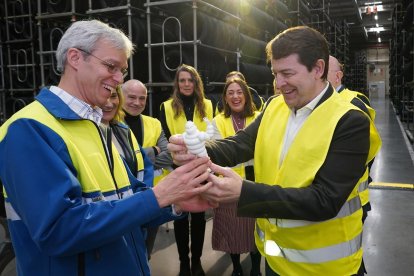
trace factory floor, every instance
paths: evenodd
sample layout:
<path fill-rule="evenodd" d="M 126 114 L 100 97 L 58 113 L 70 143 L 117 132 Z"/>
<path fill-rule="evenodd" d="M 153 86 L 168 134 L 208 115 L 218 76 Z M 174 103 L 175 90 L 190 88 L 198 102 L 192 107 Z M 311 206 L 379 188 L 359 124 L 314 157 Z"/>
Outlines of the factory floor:
<path fill-rule="evenodd" d="M 372 208 L 365 223 L 363 236 L 364 258 L 368 275 L 379 276 L 399 275 L 403 276 L 414 275 L 414 253 L 413 249 L 414 241 L 413 231 L 414 227 L 414 175 L 412 146 L 404 134 L 404 130 L 388 98 L 371 98 L 371 104 L 377 111 L 376 125 L 381 135 L 383 144 L 380 152 L 376 158 L 371 171 L 373 181 L 370 185 L 370 196 Z M 177 276 L 179 271 L 179 260 L 174 235 L 173 222 L 160 226 L 150 264 L 152 275 L 157 276 Z M 229 255 L 211 249 L 211 235 L 212 227 L 211 212 L 207 212 L 206 218 L 207 220 L 202 264 L 207 276 L 231 275 L 233 269 Z M 250 258 L 247 253 L 240 257 L 245 276 L 250 274 Z M 12 276 L 16 275 L 13 261 L 2 275 Z M 262 257 L 261 270 L 264 276 L 264 261 Z M 0 243 L 4 237 L 0 228 Z"/>

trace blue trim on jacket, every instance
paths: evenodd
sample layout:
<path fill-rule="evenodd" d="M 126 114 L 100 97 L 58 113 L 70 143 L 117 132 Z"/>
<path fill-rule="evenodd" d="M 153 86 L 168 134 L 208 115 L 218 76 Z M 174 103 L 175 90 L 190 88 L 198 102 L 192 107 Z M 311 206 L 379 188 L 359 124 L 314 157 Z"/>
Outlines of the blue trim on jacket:
<path fill-rule="evenodd" d="M 151 188 L 121 200 L 99 201 L 86 204 L 82 204 L 82 190 L 77 178 L 77 171 L 63 139 L 50 128 L 31 118 L 22 118 L 14 121 L 7 128 L 4 124 L 0 129 L 0 161 L 0 175 L 7 193 L 9 202 L 21 220 L 9 220 L 10 231 L 17 259 L 17 275 L 78 275 L 78 255 L 83 252 L 85 275 L 150 275 L 147 260 L 143 227 L 161 224 L 169 220 L 179 218 L 172 215 L 171 208 L 160 208 Z M 42 89 L 36 99 L 52 114 L 58 119 L 71 120 L 80 120 L 78 116 L 55 95 L 46 89 Z M 23 109 L 30 112 L 32 103 Z"/>

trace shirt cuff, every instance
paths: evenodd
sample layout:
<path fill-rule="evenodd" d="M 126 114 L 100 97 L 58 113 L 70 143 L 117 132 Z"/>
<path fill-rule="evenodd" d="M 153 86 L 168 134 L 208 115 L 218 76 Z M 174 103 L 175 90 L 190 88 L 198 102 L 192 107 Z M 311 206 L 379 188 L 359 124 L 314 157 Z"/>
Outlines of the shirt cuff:
<path fill-rule="evenodd" d="M 171 205 L 172 210 L 172 214 L 175 216 L 181 216 L 182 215 L 182 211 L 178 212 L 177 212 L 174 204 Z"/>

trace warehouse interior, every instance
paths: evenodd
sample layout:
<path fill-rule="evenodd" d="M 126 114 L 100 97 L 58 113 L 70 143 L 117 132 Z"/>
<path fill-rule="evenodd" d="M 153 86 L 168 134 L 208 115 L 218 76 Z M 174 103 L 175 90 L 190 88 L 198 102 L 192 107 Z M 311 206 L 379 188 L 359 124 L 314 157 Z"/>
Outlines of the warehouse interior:
<path fill-rule="evenodd" d="M 330 45 L 331 54 L 339 59 L 345 66 L 344 83 L 350 88 L 367 94 L 371 92 L 389 95 L 403 121 L 412 121 L 412 98 L 413 62 L 412 53 L 413 37 L 410 25 L 412 18 L 412 2 L 407 0 L 364 1 L 348 0 L 233 0 L 229 1 L 211 0 L 202 1 L 178 0 L 156 1 L 134 0 L 100 0 L 96 1 L 68 0 L 5 0 L 0 3 L 1 8 L 0 49 L 0 95 L 1 102 L 0 123 L 31 101 L 41 87 L 57 83 L 60 73 L 56 71 L 54 53 L 59 39 L 72 21 L 88 18 L 97 18 L 122 29 L 136 45 L 136 52 L 130 60 L 128 77 L 142 80 L 149 87 L 150 97 L 146 113 L 157 117 L 159 103 L 169 97 L 171 81 L 175 70 L 180 63 L 187 63 L 195 66 L 202 76 L 208 96 L 214 100 L 221 91 L 226 71 L 239 70 L 245 74 L 249 84 L 266 97 L 272 94 L 272 76 L 265 58 L 264 48 L 267 42 L 278 33 L 291 26 L 304 25 L 312 26 L 324 34 Z"/>
<path fill-rule="evenodd" d="M 128 76 L 124 79 L 140 79 L 148 88 L 149 96 L 145 114 L 158 117 L 160 103 L 168 99 L 172 91 L 172 80 L 179 65 L 183 63 L 193 65 L 201 74 L 207 98 L 217 101 L 223 89 L 225 76 L 229 71 L 240 70 L 246 77 L 248 84 L 266 98 L 273 96 L 273 76 L 265 56 L 265 44 L 280 32 L 290 27 L 302 25 L 311 26 L 324 34 L 330 46 L 330 53 L 344 64 L 344 84 L 352 90 L 361 92 L 368 96 L 377 112 L 376 124 L 383 139 L 383 149 L 388 151 L 379 156 L 374 164 L 374 182 L 412 183 L 392 189 L 386 195 L 384 187 L 373 189 L 373 210 L 368 226 L 374 234 L 364 237 L 368 246 L 367 255 L 375 258 L 368 259 L 368 275 L 414 275 L 409 247 L 413 240 L 412 230 L 414 220 L 412 194 L 414 190 L 413 150 L 414 124 L 414 9 L 413 0 L 162 0 L 0 0 L 0 126 L 16 112 L 33 101 L 41 87 L 58 84 L 59 78 L 54 55 L 60 38 L 71 23 L 78 20 L 96 18 L 123 30 L 136 46 L 135 54 L 129 61 Z M 177 275 L 176 249 L 171 223 L 161 227 L 152 259 L 150 263 L 153 275 Z M 204 262 L 207 275 L 231 275 L 230 261 L 221 254 L 212 251 L 209 240 L 210 236 L 206 235 Z M 410 237 L 405 241 L 391 233 L 397 224 Z M 13 263 L 3 275 L 16 276 Z M 249 260 L 244 256 L 243 265 L 248 272 Z M 399 254 L 394 254 L 390 247 L 399 247 Z M 394 213 L 390 212 L 396 202 L 400 203 Z M 408 258 L 403 260 L 397 256 L 402 255 Z M 380 160 L 392 160 L 385 164 Z M 392 263 L 385 269 L 387 261 Z M 399 216 L 405 217 L 403 223 Z"/>

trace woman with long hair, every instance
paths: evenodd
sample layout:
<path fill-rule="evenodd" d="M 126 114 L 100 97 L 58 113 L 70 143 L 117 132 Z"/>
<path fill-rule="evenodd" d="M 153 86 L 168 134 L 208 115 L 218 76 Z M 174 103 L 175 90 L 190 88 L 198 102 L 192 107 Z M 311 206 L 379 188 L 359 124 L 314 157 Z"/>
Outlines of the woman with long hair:
<path fill-rule="evenodd" d="M 233 266 L 233 271 L 232 276 L 242 276 L 243 272 L 240 262 L 240 254 L 245 253 L 250 253 L 252 266 L 250 275 L 254 276 L 261 275 L 260 270 L 260 265 L 261 257 L 255 245 L 254 234 L 255 218 L 237 217 L 237 202 L 234 203 L 221 203 L 219 207 L 214 210 L 213 228 L 212 237 L 212 246 L 214 250 L 222 251 L 228 253 L 231 258 Z M 253 102 L 249 88 L 244 80 L 240 78 L 231 78 L 226 83 L 222 93 L 223 111 L 216 116 L 213 121 L 215 132 L 214 138 L 219 139 L 233 136 L 236 132 L 241 131 L 255 119 L 259 114 Z M 254 180 L 254 175 L 253 160 L 248 161 L 231 168 L 244 179 Z"/>
<path fill-rule="evenodd" d="M 213 116 L 213 107 L 211 101 L 205 98 L 203 84 L 199 74 L 195 68 L 184 64 L 178 68 L 174 80 L 173 94 L 170 99 L 161 104 L 160 119 L 165 134 L 168 140 L 171 135 L 185 133 L 185 125 L 187 121 L 193 121 L 199 130 L 205 131 L 207 127 L 204 118 L 212 120 Z M 180 276 L 191 276 L 205 275 L 200 260 L 202 253 L 204 241 L 205 227 L 205 212 L 199 213 L 190 213 L 188 217 L 174 221 L 174 230 L 180 261 Z M 191 268 L 190 266 L 189 251 L 190 253 L 189 242 L 189 237 L 191 234 Z"/>

